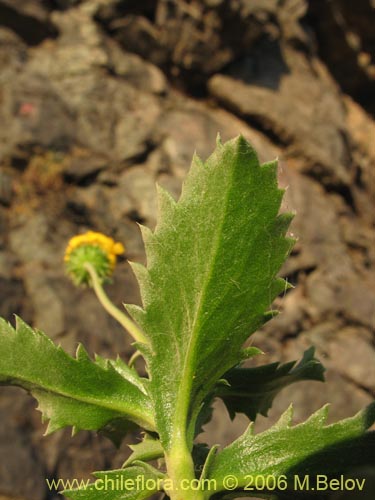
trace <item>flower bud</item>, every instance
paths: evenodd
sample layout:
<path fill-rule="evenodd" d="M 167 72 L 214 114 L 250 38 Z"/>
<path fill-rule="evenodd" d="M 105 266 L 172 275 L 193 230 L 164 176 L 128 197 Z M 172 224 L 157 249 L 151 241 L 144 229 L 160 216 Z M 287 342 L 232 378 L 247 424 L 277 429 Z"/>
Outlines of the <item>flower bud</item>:
<path fill-rule="evenodd" d="M 90 284 L 90 275 L 88 271 L 84 266 L 88 263 L 93 267 L 99 279 L 102 283 L 108 280 L 112 274 L 117 260 L 117 256 L 123 254 L 125 249 L 122 244 L 103 234 L 98 232 L 89 231 L 83 234 L 75 236 L 71 238 L 66 249 L 64 259 L 67 271 L 75 284 L 79 285 Z"/>

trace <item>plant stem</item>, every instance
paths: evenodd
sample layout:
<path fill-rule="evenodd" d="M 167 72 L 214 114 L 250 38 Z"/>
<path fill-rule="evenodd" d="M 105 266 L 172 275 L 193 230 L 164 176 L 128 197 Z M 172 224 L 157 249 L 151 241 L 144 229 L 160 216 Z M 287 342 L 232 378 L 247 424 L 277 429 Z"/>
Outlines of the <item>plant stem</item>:
<path fill-rule="evenodd" d="M 179 441 L 174 441 L 173 446 L 165 456 L 168 476 L 173 484 L 172 488 L 167 491 L 167 493 L 171 500 L 206 500 L 206 493 L 199 489 L 199 480 L 195 478 L 194 467 L 194 463 L 191 454 L 188 449 L 184 440 Z"/>
<path fill-rule="evenodd" d="M 92 285 L 98 299 L 106 311 L 121 324 L 136 341 L 147 344 L 149 343 L 143 333 L 134 322 L 114 305 L 109 298 L 105 292 L 101 284 L 97 274 L 94 267 L 89 263 L 87 262 L 83 265 L 90 275 Z"/>

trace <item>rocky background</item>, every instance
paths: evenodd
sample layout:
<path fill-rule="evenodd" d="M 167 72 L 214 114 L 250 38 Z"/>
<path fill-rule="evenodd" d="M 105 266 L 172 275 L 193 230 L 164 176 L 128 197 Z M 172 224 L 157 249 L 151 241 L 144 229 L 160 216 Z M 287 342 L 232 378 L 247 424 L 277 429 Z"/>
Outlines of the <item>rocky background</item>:
<path fill-rule="evenodd" d="M 120 327 L 100 309 L 91 290 L 76 290 L 65 276 L 62 261 L 64 248 L 71 235 L 90 229 L 105 232 L 127 245 L 126 259 L 145 260 L 137 222 L 155 226 L 155 180 L 177 195 L 195 149 L 205 159 L 213 149 L 218 131 L 225 141 L 241 132 L 253 143 L 262 160 L 280 158 L 280 182 L 288 188 L 284 208 L 298 212 L 291 230 L 299 240 L 282 273 L 296 286 L 278 302 L 283 313 L 255 336 L 254 342 L 267 353 L 259 362 L 296 359 L 313 343 L 327 370 L 327 383 L 300 384 L 282 392 L 271 412 L 271 421 L 294 400 L 296 422 L 327 402 L 332 402 L 330 420 L 352 415 L 373 399 L 375 391 L 375 247 L 374 243 L 375 157 L 375 60 L 374 2 L 370 0 L 154 0 L 0 0 L 0 314 L 12 321 L 14 312 L 49 335 L 72 354 L 81 340 L 93 354 L 129 356 L 131 348 Z M 0 499 L 44 500 L 56 497 L 46 489 L 45 477 L 86 478 L 91 471 L 120 465 L 127 453 L 126 445 L 117 451 L 108 440 L 83 432 L 70 439 L 69 429 L 43 438 L 44 429 L 32 398 L 18 388 L 0 388 Z M 136 283 L 125 260 L 121 261 L 108 293 L 116 303 L 139 301 Z M 247 423 L 240 418 L 232 425 L 220 406 L 207 438 L 211 442 L 228 442 Z M 266 427 L 265 419 L 260 419 L 258 429 Z"/>

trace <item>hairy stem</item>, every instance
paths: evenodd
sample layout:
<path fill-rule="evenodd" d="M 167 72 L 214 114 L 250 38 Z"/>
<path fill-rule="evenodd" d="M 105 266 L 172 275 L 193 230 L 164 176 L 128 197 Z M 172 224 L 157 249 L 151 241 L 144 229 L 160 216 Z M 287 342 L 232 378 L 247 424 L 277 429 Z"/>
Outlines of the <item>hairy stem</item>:
<path fill-rule="evenodd" d="M 199 481 L 195 476 L 193 458 L 183 439 L 181 442 L 177 441 L 173 443 L 172 447 L 166 455 L 166 463 L 168 476 L 172 483 L 171 487 L 167 492 L 167 493 L 171 500 L 205 500 L 206 496 L 206 493 L 200 489 Z"/>
<path fill-rule="evenodd" d="M 143 333 L 136 324 L 113 304 L 105 292 L 101 284 L 97 274 L 94 267 L 89 263 L 87 262 L 83 265 L 90 275 L 92 285 L 98 299 L 106 311 L 123 326 L 132 337 L 138 342 L 148 344 L 148 341 Z"/>

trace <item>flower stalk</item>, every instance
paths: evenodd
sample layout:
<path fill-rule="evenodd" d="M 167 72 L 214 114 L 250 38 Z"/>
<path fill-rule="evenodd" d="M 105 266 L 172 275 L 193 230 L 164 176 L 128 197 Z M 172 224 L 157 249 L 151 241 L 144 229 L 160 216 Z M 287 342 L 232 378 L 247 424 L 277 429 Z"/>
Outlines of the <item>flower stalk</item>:
<path fill-rule="evenodd" d="M 148 342 L 144 334 L 143 333 L 134 322 L 114 305 L 105 292 L 93 265 L 88 262 L 85 262 L 84 267 L 90 275 L 92 286 L 99 301 L 105 310 L 125 328 L 135 341 L 147 344 Z"/>

